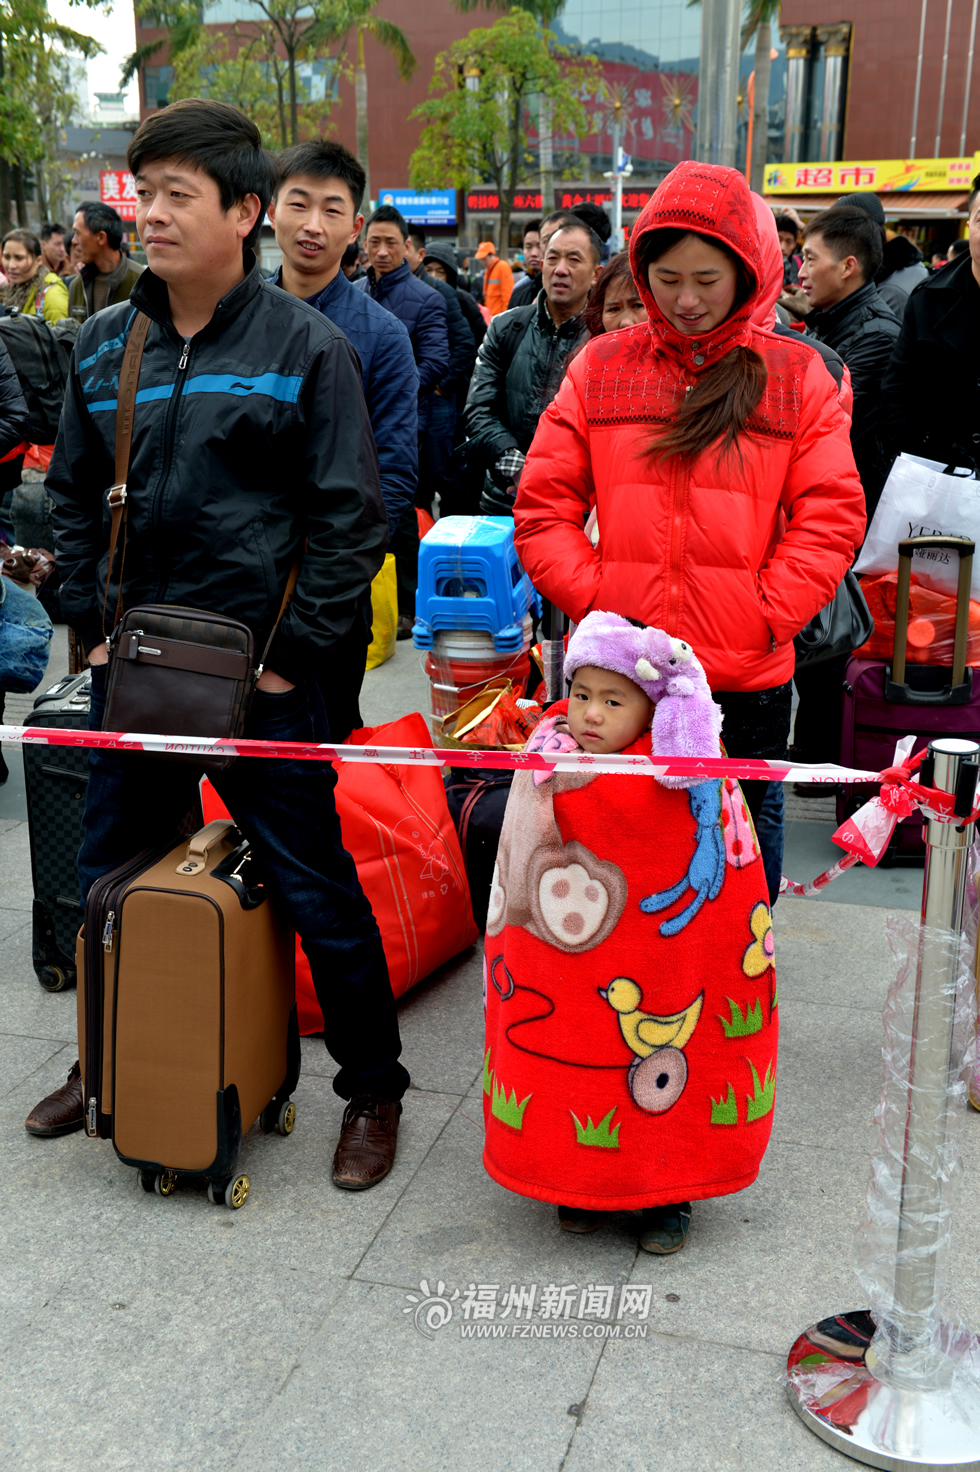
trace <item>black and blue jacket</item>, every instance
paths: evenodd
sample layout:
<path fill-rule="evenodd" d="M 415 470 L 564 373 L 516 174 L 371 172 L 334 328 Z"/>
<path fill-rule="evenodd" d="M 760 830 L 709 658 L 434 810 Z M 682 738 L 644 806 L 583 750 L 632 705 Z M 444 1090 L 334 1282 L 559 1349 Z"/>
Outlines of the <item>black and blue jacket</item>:
<path fill-rule="evenodd" d="M 275 621 L 291 565 L 302 558 L 297 589 L 271 650 L 268 667 L 294 683 L 315 670 L 352 625 L 357 605 L 382 564 L 389 530 L 357 357 L 343 334 L 322 314 L 265 281 L 247 252 L 245 278 L 219 302 L 209 324 L 185 343 L 172 325 L 166 284 L 147 269 L 140 277 L 129 301 L 106 309 L 82 324 L 74 349 L 70 383 L 46 485 L 52 497 L 64 615 L 90 649 L 101 637 L 110 522 L 105 495 L 115 480 L 114 453 L 118 383 L 126 342 L 137 309 L 151 317 L 140 373 L 128 477 L 128 528 L 123 587 L 124 607 L 145 603 L 179 604 L 235 617 L 252 627 L 259 652 Z M 116 598 L 119 553 L 107 604 L 111 620 Z"/>

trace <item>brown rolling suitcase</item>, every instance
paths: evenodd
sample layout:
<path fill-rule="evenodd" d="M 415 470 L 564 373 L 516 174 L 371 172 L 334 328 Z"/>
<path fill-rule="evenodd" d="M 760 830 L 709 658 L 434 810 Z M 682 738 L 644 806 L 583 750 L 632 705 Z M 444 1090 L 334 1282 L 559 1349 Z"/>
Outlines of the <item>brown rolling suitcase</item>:
<path fill-rule="evenodd" d="M 249 1195 L 249 1178 L 237 1171 L 241 1140 L 258 1118 L 265 1132 L 291 1133 L 296 1111 L 289 1097 L 298 1082 L 300 1050 L 295 1001 L 293 932 L 277 917 L 247 843 L 229 820 L 211 822 L 192 837 L 140 855 L 96 882 L 89 893 L 77 951 L 79 1044 L 88 1135 L 111 1139 L 122 1162 L 137 1168 L 144 1190 L 168 1196 L 181 1176 L 207 1177 L 210 1200 L 238 1208 Z"/>

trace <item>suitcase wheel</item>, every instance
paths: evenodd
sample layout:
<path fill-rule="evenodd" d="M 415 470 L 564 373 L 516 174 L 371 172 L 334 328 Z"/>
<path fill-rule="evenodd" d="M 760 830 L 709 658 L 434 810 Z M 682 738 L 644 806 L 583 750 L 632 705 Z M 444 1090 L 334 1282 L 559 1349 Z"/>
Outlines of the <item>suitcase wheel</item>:
<path fill-rule="evenodd" d="M 246 1174 L 240 1173 L 225 1181 L 210 1181 L 208 1187 L 208 1196 L 212 1204 L 219 1205 L 223 1204 L 234 1210 L 240 1209 L 248 1199 L 250 1191 L 250 1180 Z"/>
<path fill-rule="evenodd" d="M 213 1205 L 225 1205 L 231 1209 L 238 1210 L 245 1204 L 250 1192 L 250 1180 L 246 1174 L 241 1173 L 226 1180 L 210 1181 L 208 1187 L 208 1197 Z"/>
<path fill-rule="evenodd" d="M 260 1129 L 266 1134 L 276 1131 L 284 1136 L 290 1135 L 295 1125 L 296 1111 L 295 1103 L 288 1100 L 280 1105 L 277 1100 L 272 1100 L 261 1113 L 259 1120 Z"/>
<path fill-rule="evenodd" d="M 76 985 L 76 976 L 74 968 L 68 968 L 62 969 L 49 963 L 36 968 L 37 979 L 41 987 L 48 992 L 58 992 Z"/>
<path fill-rule="evenodd" d="M 138 1169 L 138 1181 L 143 1190 L 149 1194 L 157 1194 L 163 1196 L 169 1196 L 175 1190 L 178 1179 L 177 1172 L 171 1169 L 167 1169 L 161 1172 L 156 1172 Z"/>

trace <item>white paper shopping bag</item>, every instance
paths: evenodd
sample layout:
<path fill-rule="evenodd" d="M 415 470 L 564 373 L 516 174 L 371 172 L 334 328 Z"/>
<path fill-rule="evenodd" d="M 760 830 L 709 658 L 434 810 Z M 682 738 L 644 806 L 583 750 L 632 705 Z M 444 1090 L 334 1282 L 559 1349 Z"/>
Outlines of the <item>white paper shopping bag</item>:
<path fill-rule="evenodd" d="M 980 481 L 943 473 L 914 457 L 902 453 L 894 462 L 854 569 L 860 575 L 876 575 L 897 571 L 899 542 L 911 537 L 933 535 L 969 537 L 980 545 Z M 941 549 L 922 549 L 913 555 L 912 571 L 922 584 L 938 592 L 956 594 L 960 559 L 955 552 Z M 974 561 L 971 597 L 980 599 L 980 555 Z"/>

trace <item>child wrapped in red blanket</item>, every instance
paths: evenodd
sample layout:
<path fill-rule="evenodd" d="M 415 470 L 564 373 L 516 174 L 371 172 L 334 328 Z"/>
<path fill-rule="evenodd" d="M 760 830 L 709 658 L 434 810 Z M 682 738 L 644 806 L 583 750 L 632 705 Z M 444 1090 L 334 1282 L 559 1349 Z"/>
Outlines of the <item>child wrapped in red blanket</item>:
<path fill-rule="evenodd" d="M 769 1138 L 774 1098 L 777 1044 L 776 982 L 766 882 L 755 834 L 737 782 L 592 773 L 517 772 L 508 802 L 491 896 L 485 946 L 484 1164 L 493 1179 L 514 1192 L 557 1205 L 564 1229 L 590 1232 L 606 1212 L 641 1209 L 640 1244 L 663 1254 L 684 1246 L 693 1201 L 740 1190 L 755 1180 Z M 528 742 L 528 749 L 717 757 L 721 715 L 690 646 L 613 614 L 592 612 L 569 641 L 564 673 L 572 682 L 568 701 L 553 706 Z"/>

